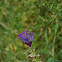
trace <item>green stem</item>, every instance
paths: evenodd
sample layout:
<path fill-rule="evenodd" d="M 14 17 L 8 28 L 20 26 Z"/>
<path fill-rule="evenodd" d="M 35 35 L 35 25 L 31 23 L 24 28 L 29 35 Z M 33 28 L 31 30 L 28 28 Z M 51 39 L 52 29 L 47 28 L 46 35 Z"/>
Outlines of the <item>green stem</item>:
<path fill-rule="evenodd" d="M 45 29 L 45 38 L 47 46 L 48 48 L 48 40 L 47 33 L 47 29 Z"/>
<path fill-rule="evenodd" d="M 33 51 L 32 47 L 30 47 L 32 52 L 33 52 Z"/>
<path fill-rule="evenodd" d="M 56 19 L 56 22 L 54 34 L 53 44 L 52 51 L 53 57 L 54 55 L 54 54 L 55 50 L 54 52 L 55 47 L 56 35 L 58 27 L 58 21 Z"/>

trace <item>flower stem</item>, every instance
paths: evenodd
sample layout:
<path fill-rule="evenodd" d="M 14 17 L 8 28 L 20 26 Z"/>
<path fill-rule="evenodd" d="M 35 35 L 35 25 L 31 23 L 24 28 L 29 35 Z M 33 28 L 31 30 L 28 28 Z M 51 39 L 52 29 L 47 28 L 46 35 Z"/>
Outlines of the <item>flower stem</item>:
<path fill-rule="evenodd" d="M 32 47 L 30 47 L 32 52 L 33 52 L 33 51 Z"/>

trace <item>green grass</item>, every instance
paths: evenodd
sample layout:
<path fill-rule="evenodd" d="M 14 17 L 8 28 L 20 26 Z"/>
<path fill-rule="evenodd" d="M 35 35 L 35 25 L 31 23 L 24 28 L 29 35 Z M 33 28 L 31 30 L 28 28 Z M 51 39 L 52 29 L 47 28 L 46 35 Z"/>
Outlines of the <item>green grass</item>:
<path fill-rule="evenodd" d="M 40 61 L 47 62 L 61 62 L 62 60 L 62 48 L 61 50 L 62 44 L 62 7 L 61 9 L 62 5 L 62 1 L 60 0 L 0 0 L 0 62 L 31 62 L 32 60 L 26 57 L 29 55 L 27 55 L 30 50 L 30 49 L 27 45 L 23 44 L 19 39 L 18 41 L 17 34 L 21 33 L 21 31 L 27 30 L 31 32 L 32 31 L 34 35 L 34 39 L 32 43 L 32 48 L 35 49 L 33 48 L 38 47 L 37 54 L 41 54 L 42 55 L 42 59 L 40 59 Z"/>

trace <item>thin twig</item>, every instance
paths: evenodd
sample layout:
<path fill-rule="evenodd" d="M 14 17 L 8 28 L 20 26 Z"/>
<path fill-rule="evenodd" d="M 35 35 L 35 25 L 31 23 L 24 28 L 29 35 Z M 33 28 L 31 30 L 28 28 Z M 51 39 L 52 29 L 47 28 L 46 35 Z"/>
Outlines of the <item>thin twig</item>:
<path fill-rule="evenodd" d="M 8 27 L 1 22 L 0 23 L 0 24 L 3 28 L 8 29 Z"/>

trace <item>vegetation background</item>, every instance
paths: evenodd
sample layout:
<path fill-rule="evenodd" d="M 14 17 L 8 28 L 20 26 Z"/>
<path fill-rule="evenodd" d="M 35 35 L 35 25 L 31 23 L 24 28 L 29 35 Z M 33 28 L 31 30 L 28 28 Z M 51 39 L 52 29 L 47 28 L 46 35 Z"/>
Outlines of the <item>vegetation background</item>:
<path fill-rule="evenodd" d="M 43 55 L 42 56 L 42 58 L 40 60 L 43 62 L 62 62 L 62 1 L 60 0 L 0 0 L 0 62 L 31 62 L 32 60 L 27 57 L 28 55 L 28 51 L 29 53 L 30 49 L 27 45 L 23 44 L 19 39 L 18 41 L 17 34 L 21 33 L 21 31 L 27 30 L 31 32 L 33 32 L 34 36 L 34 39 L 32 43 L 32 48 L 35 49 L 33 48 L 38 47 L 38 49 L 36 53 L 39 54 Z"/>

